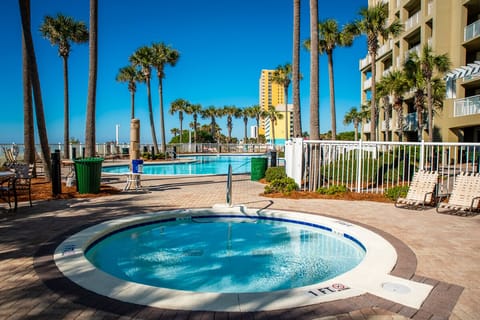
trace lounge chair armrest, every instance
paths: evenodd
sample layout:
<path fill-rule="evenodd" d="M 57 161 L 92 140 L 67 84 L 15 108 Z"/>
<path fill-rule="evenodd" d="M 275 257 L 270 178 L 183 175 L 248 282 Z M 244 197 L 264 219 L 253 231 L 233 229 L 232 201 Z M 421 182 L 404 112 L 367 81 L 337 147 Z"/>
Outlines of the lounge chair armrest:
<path fill-rule="evenodd" d="M 480 207 L 480 203 L 476 205 L 478 206 L 475 209 L 474 205 L 475 201 L 479 199 L 480 199 L 480 196 L 476 196 L 478 197 L 473 197 L 471 203 L 470 207 L 470 211 L 474 211 L 473 210 L 478 208 Z"/>

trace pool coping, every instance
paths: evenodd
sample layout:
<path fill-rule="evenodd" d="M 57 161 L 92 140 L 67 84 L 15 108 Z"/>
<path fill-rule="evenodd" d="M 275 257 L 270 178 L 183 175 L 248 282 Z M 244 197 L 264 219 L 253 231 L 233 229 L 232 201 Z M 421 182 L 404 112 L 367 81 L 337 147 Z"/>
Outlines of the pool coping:
<path fill-rule="evenodd" d="M 311 319 L 306 315 L 313 313 L 324 316 L 347 313 L 366 308 L 385 310 L 409 317 L 421 315 L 422 320 L 426 315 L 448 318 L 463 289 L 462 287 L 428 278 L 415 275 L 417 261 L 414 253 L 405 243 L 390 234 L 368 225 L 346 219 L 342 220 L 361 226 L 377 233 L 388 240 L 394 247 L 398 255 L 398 259 L 390 274 L 399 277 L 433 285 L 433 290 L 419 309 L 413 308 L 367 293 L 355 297 L 324 302 L 308 306 L 288 309 L 281 309 L 273 311 L 264 311 L 241 313 L 235 312 L 189 311 L 151 307 L 119 301 L 94 293 L 79 286 L 64 276 L 56 266 L 53 257 L 53 253 L 56 247 L 71 234 L 90 226 L 106 220 L 102 219 L 94 223 L 90 223 L 76 227 L 62 234 L 56 236 L 40 246 L 33 258 L 33 264 L 38 276 L 46 286 L 63 297 L 80 304 L 120 315 L 138 316 L 140 313 L 144 319 L 155 319 L 166 315 L 183 317 L 188 318 L 197 316 L 211 318 L 220 314 L 228 317 L 228 313 L 239 319 L 275 318 L 287 315 L 291 318 L 300 319 Z M 319 213 L 302 211 L 310 214 L 317 215 Z M 326 217 L 337 218 L 330 215 L 322 215 Z"/>
<path fill-rule="evenodd" d="M 362 227 L 340 220 L 317 215 L 278 210 L 261 210 L 247 209 L 243 207 L 223 207 L 181 210 L 174 210 L 158 213 L 150 213 L 110 220 L 83 230 L 71 236 L 59 245 L 54 254 L 55 262 L 62 273 L 81 286 L 96 293 L 127 302 L 163 308 L 233 312 L 243 312 L 266 311 L 304 306 L 336 300 L 355 297 L 365 293 L 369 293 L 414 308 L 419 308 L 430 292 L 433 286 L 389 275 L 396 263 L 397 255 L 393 246 L 377 234 Z M 85 257 L 84 252 L 92 243 L 110 233 L 140 223 L 147 223 L 169 219 L 188 219 L 194 217 L 217 215 L 221 216 L 226 214 L 241 217 L 267 217 L 277 220 L 287 220 L 300 221 L 305 224 L 317 225 L 328 228 L 332 234 L 348 238 L 366 247 L 366 254 L 361 263 L 351 270 L 326 281 L 302 287 L 276 291 L 253 293 L 213 293 L 166 289 L 122 280 L 94 267 Z"/>

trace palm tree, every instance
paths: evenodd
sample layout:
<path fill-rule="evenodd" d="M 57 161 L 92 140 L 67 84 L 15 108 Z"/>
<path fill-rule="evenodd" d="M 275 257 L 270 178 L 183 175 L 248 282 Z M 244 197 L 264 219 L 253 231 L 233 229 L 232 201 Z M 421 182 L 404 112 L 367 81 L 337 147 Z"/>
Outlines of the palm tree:
<path fill-rule="evenodd" d="M 266 112 L 266 116 L 269 120 L 270 122 L 270 126 L 272 134 L 272 143 L 274 147 L 275 145 L 275 125 L 277 121 L 278 120 L 283 118 L 283 115 L 279 112 L 278 112 L 274 106 L 270 105 L 268 108 L 268 110 Z"/>
<path fill-rule="evenodd" d="M 311 41 L 310 60 L 310 138 L 313 140 L 320 140 L 319 108 L 319 66 L 318 37 L 318 0 L 310 0 L 310 37 Z"/>
<path fill-rule="evenodd" d="M 377 96 L 380 101 L 381 98 L 382 102 L 384 111 L 385 133 L 386 133 L 385 137 L 385 141 L 390 141 L 390 128 L 389 123 L 392 106 L 390 102 L 390 97 L 391 91 L 389 86 L 390 84 L 384 80 L 386 79 L 384 78 L 383 78 L 378 82 L 377 86 L 377 90 L 378 94 Z"/>
<path fill-rule="evenodd" d="M 272 78 L 273 82 L 283 86 L 284 91 L 285 109 L 285 141 L 289 139 L 288 124 L 288 88 L 291 82 L 292 69 L 291 64 L 287 63 L 284 66 L 280 65 L 274 70 Z"/>
<path fill-rule="evenodd" d="M 292 66 L 292 81 L 293 109 L 293 133 L 294 137 L 301 137 L 302 130 L 301 123 L 300 93 L 300 57 L 300 0 L 293 0 L 293 43 Z"/>
<path fill-rule="evenodd" d="M 372 141 L 376 140 L 377 128 L 377 116 L 378 112 L 376 104 L 376 59 L 379 46 L 379 38 L 387 39 L 391 36 L 396 37 L 402 32 L 403 26 L 398 19 L 394 20 L 391 24 L 387 26 L 388 18 L 388 3 L 382 2 L 378 2 L 375 6 L 368 8 L 362 8 L 359 13 L 361 17 L 361 20 L 356 22 L 350 26 L 352 32 L 365 34 L 367 38 L 367 44 L 368 50 L 371 60 L 371 73 L 372 77 L 371 94 L 371 139 Z"/>
<path fill-rule="evenodd" d="M 40 28 L 40 32 L 45 39 L 49 40 L 52 45 L 58 45 L 58 55 L 62 58 L 63 62 L 64 94 L 64 158 L 68 160 L 69 156 L 69 97 L 68 74 L 68 60 L 71 50 L 71 43 L 86 43 L 88 40 L 88 31 L 84 21 L 76 21 L 71 17 L 65 16 L 58 13 L 56 17 L 46 16 Z"/>
<path fill-rule="evenodd" d="M 160 122 L 162 137 L 162 152 L 165 152 L 166 148 L 165 130 L 164 119 L 163 96 L 163 80 L 165 77 L 165 73 L 164 71 L 166 63 L 174 67 L 179 58 L 179 52 L 166 45 L 163 43 L 154 43 L 152 46 L 152 51 L 153 57 L 151 65 L 157 70 L 158 82 L 158 86 L 160 106 Z"/>
<path fill-rule="evenodd" d="M 45 117 L 41 92 L 40 81 L 31 31 L 30 18 L 30 0 L 19 0 L 19 8 L 21 17 L 23 41 L 25 45 L 26 59 L 28 62 L 22 67 L 27 68 L 30 77 L 35 105 L 35 110 L 38 133 L 41 146 L 41 154 L 44 165 L 45 177 L 48 182 L 51 178 L 51 169 L 50 150 L 48 142 L 48 137 L 46 127 Z M 25 82 L 24 85 L 28 85 Z"/>
<path fill-rule="evenodd" d="M 397 128 L 399 136 L 399 140 L 402 141 L 403 137 L 403 95 L 409 90 L 407 81 L 404 72 L 396 70 L 397 71 L 390 72 L 385 76 L 382 79 L 379 84 L 383 87 L 383 94 L 385 94 L 393 97 L 393 102 L 391 106 L 396 111 L 397 115 Z M 379 93 L 381 91 L 379 87 L 378 89 Z"/>
<path fill-rule="evenodd" d="M 176 138 L 176 137 L 181 131 L 177 128 L 173 128 L 169 131 L 174 135 L 174 138 Z"/>
<path fill-rule="evenodd" d="M 183 143 L 182 139 L 183 135 L 183 122 L 184 116 L 183 118 L 183 113 L 187 111 L 190 104 L 189 102 L 183 99 L 179 98 L 180 99 L 177 99 L 171 103 L 171 106 L 169 111 L 173 116 L 177 111 L 179 115 L 180 127 L 180 138 L 179 143 Z"/>
<path fill-rule="evenodd" d="M 432 85 L 433 75 L 435 71 L 441 75 L 448 71 L 450 66 L 450 60 L 447 54 L 435 55 L 430 46 L 426 45 L 422 49 L 421 57 L 415 51 L 411 54 L 405 64 L 406 71 L 409 78 L 416 78 L 414 82 L 418 85 L 423 84 L 425 88 L 427 96 L 428 128 L 429 142 L 433 141 L 433 90 Z M 419 94 L 419 101 L 422 101 Z"/>
<path fill-rule="evenodd" d="M 267 112 L 264 110 L 258 105 L 254 105 L 250 107 L 250 109 L 252 114 L 252 118 L 255 118 L 256 122 L 257 130 L 257 144 L 260 142 L 259 137 L 258 131 L 260 127 L 260 119 L 266 118 L 267 116 Z"/>
<path fill-rule="evenodd" d="M 216 136 L 216 126 L 217 128 L 216 121 L 216 117 L 221 116 L 221 112 L 220 109 L 214 108 L 216 107 L 212 105 L 207 108 L 202 110 L 201 115 L 203 119 L 207 119 L 208 117 L 211 121 L 210 128 L 211 135 L 214 140 Z"/>
<path fill-rule="evenodd" d="M 159 152 L 154 123 L 153 112 L 152 100 L 151 93 L 151 67 L 153 59 L 153 53 L 151 48 L 147 46 L 143 46 L 138 49 L 129 57 L 130 62 L 135 66 L 139 66 L 143 75 L 143 79 L 145 80 L 147 89 L 147 93 L 149 116 L 152 139 L 153 144 L 155 153 L 158 154 Z"/>
<path fill-rule="evenodd" d="M 23 84 L 23 95 L 24 103 L 23 101 L 24 117 L 24 161 L 29 164 L 35 164 L 35 149 L 34 126 L 34 119 L 32 95 L 32 84 L 30 72 L 31 72 L 31 67 L 29 64 L 28 54 L 24 37 L 22 37 L 22 62 L 23 68 L 22 72 Z M 26 12 L 27 24 L 30 25 L 29 1 L 26 1 L 26 8 L 29 12 Z M 36 172 L 34 172 L 35 176 Z"/>
<path fill-rule="evenodd" d="M 96 128 L 95 124 L 96 116 L 95 117 L 96 109 L 96 95 L 97 81 L 98 61 L 97 63 L 98 55 L 98 0 L 90 0 L 90 11 L 89 50 L 89 68 L 88 91 L 87 103 L 86 120 L 85 149 L 85 153 L 86 157 L 91 157 L 95 156 L 96 138 Z"/>
<path fill-rule="evenodd" d="M 228 143 L 231 143 L 231 134 L 233 127 L 233 118 L 240 118 L 241 116 L 241 110 L 235 106 L 231 105 L 233 106 L 224 106 L 222 114 L 227 116 L 227 121 L 228 139 Z"/>
<path fill-rule="evenodd" d="M 350 27 L 345 27 L 341 30 L 339 30 L 337 21 L 333 19 L 329 19 L 322 21 L 318 24 L 319 41 L 318 39 L 319 54 L 326 53 L 328 58 L 329 86 L 330 84 L 330 102 L 331 124 L 332 139 L 336 141 L 336 115 L 335 96 L 334 75 L 333 66 L 334 68 L 333 57 L 333 51 L 338 46 L 342 46 L 347 47 L 352 45 L 354 33 Z M 304 42 L 304 46 L 310 51 L 311 40 L 309 39 Z"/>
<path fill-rule="evenodd" d="M 244 124 L 244 143 L 246 144 L 248 141 L 248 122 L 249 118 L 253 118 L 254 116 L 250 107 L 246 107 L 242 109 L 240 109 L 240 114 L 243 120 Z"/>
<path fill-rule="evenodd" d="M 361 114 L 357 109 L 356 107 L 351 107 L 351 109 L 345 114 L 343 123 L 346 125 L 353 123 L 355 133 L 354 138 L 355 141 L 357 141 L 358 135 L 358 127 L 362 120 L 363 119 Z"/>
<path fill-rule="evenodd" d="M 202 108 L 201 104 L 189 104 L 186 111 L 184 111 L 188 114 L 193 116 L 193 120 L 194 138 L 194 143 L 198 142 L 197 141 L 198 121 L 198 115 L 201 114 L 202 110 Z"/>
<path fill-rule="evenodd" d="M 116 81 L 123 82 L 128 82 L 128 89 L 131 94 L 131 119 L 135 119 L 135 104 L 136 82 L 144 82 L 144 80 L 142 72 L 133 66 L 131 65 L 119 69 L 119 71 L 116 77 Z"/>

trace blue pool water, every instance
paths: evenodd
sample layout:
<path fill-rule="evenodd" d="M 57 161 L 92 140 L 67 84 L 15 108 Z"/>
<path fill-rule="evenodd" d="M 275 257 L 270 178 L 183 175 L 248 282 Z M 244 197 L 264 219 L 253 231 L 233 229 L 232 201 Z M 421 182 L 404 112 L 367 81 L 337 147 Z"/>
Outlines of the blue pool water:
<path fill-rule="evenodd" d="M 173 218 L 167 221 L 151 223 L 122 230 L 106 236 L 92 244 L 86 251 L 86 258 L 96 267 L 112 275 L 125 280 L 164 288 L 202 292 L 221 292 L 226 293 L 265 292 L 300 287 L 325 281 L 350 270 L 359 264 L 365 256 L 365 249 L 347 237 L 335 234 L 325 227 L 289 220 L 262 217 L 250 218 L 230 216 L 203 216 L 184 219 Z"/>
<path fill-rule="evenodd" d="M 232 166 L 232 173 L 250 173 L 250 161 L 252 157 L 262 157 L 258 155 L 254 156 L 250 155 L 246 156 L 242 155 L 210 155 L 208 156 L 190 156 L 179 159 L 192 159 L 195 161 L 184 163 L 170 163 L 148 164 L 144 164 L 143 169 L 143 174 L 152 175 L 195 175 L 218 174 L 226 174 L 230 163 Z M 117 166 L 102 167 L 102 171 L 106 173 L 128 173 L 130 170 L 128 165 L 121 165 Z"/>

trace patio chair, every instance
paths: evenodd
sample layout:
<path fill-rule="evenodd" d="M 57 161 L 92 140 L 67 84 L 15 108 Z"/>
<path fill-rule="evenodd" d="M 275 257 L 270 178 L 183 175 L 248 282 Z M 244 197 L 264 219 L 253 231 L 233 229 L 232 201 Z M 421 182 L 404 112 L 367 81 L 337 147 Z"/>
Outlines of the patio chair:
<path fill-rule="evenodd" d="M 9 207 L 9 210 L 12 210 L 12 200 L 16 200 L 15 187 L 15 179 L 14 175 L 10 176 L 6 176 L 0 177 L 0 199 L 1 199 L 8 203 Z M 16 209 L 16 205 L 14 208 Z"/>
<path fill-rule="evenodd" d="M 438 202 L 436 210 L 439 213 L 456 213 L 460 211 L 467 213 L 480 212 L 480 173 L 472 173 L 462 172 L 456 176 L 452 191 L 446 198 L 447 202 Z"/>
<path fill-rule="evenodd" d="M 12 150 L 8 148 L 2 147 L 6 160 L 5 164 L 3 164 L 7 167 L 10 167 L 16 163 L 15 157 L 14 156 Z"/>
<path fill-rule="evenodd" d="M 32 205 L 31 190 L 31 180 L 33 176 L 33 172 L 34 166 L 33 164 L 22 164 L 18 163 L 12 167 L 15 173 L 15 188 L 17 196 L 24 194 L 28 195 L 29 202 L 31 208 Z"/>
<path fill-rule="evenodd" d="M 434 204 L 435 200 L 434 194 L 436 186 L 438 182 L 438 172 L 432 171 L 419 170 L 419 171 L 415 173 L 410 184 L 406 197 L 399 197 L 395 203 L 395 207 L 401 208 L 416 209 L 424 209 L 426 205 L 430 205 Z"/>

